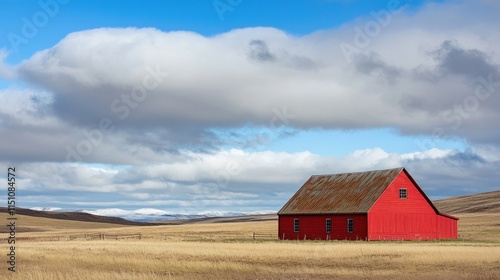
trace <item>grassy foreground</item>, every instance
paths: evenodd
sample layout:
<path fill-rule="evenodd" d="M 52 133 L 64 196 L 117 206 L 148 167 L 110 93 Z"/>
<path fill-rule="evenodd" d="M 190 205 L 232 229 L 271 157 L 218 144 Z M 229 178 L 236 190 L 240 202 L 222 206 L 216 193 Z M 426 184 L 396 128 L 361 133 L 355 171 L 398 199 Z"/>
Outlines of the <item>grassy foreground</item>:
<path fill-rule="evenodd" d="M 272 240 L 251 240 L 251 232 L 277 232 L 277 221 L 147 227 L 123 226 L 119 227 L 99 224 L 61 221 L 49 219 L 32 221 L 29 228 L 35 232 L 19 232 L 18 237 L 35 237 L 31 240 L 20 239 L 16 245 L 17 273 L 8 273 L 6 261 L 3 265 L 0 279 L 388 279 L 500 279 L 500 214 L 462 214 L 459 226 L 462 239 L 453 241 L 409 242 L 280 241 Z M 67 235 L 86 232 L 90 233 L 121 234 L 142 233 L 143 239 L 109 240 L 84 240 L 36 241 L 36 238 Z M 3 243 L 2 249 L 7 253 L 7 246 Z M 19 224 L 28 223 L 22 217 Z"/>

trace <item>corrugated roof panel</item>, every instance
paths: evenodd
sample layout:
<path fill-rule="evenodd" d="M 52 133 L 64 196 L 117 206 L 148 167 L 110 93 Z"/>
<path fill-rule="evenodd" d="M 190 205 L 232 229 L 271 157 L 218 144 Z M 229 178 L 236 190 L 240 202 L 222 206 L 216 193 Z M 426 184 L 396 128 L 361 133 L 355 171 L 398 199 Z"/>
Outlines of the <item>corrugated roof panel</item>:
<path fill-rule="evenodd" d="M 367 213 L 368 211 L 384 191 L 404 168 L 400 168 L 362 172 L 325 175 L 317 175 L 311 176 L 308 180 L 283 207 L 277 214 L 312 214 L 335 213 Z"/>

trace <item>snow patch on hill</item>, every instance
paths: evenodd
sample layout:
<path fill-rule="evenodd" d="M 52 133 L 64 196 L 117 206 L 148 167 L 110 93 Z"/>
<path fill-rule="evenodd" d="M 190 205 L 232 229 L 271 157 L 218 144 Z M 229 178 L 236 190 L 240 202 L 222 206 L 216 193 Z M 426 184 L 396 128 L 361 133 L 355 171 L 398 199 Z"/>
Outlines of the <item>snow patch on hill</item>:
<path fill-rule="evenodd" d="M 142 208 L 134 210 L 126 210 L 118 208 L 108 208 L 88 210 L 88 209 L 73 210 L 54 207 L 35 207 L 29 209 L 43 211 L 72 212 L 81 212 L 101 216 L 122 218 L 130 221 L 145 222 L 164 220 L 186 219 L 212 217 L 228 217 L 252 215 L 275 214 L 276 210 L 267 210 L 247 212 L 214 211 L 203 211 L 195 214 L 181 213 L 176 213 L 154 208 Z"/>

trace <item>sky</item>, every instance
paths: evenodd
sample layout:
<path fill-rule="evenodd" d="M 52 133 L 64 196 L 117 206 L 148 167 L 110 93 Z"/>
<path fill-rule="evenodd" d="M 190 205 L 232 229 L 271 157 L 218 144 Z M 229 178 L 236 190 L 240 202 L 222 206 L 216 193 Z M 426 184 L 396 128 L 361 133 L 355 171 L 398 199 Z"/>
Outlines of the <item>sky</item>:
<path fill-rule="evenodd" d="M 354 0 L 266 1 L 233 0 L 187 1 L 6 0 L 0 3 L 0 121 L 0 176 L 6 183 L 7 167 L 16 167 L 17 206 L 30 208 L 88 209 L 106 211 L 149 209 L 188 214 L 234 212 L 249 213 L 277 211 L 311 175 L 364 171 L 405 166 L 431 199 L 498 190 L 500 175 L 500 63 L 499 2 L 494 0 L 432 1 L 358 1 Z"/>

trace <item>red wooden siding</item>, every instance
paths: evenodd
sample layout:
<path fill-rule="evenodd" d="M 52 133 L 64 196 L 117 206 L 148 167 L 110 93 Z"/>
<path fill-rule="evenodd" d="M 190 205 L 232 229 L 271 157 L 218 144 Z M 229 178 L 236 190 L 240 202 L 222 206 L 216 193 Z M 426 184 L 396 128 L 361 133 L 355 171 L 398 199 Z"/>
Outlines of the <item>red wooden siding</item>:
<path fill-rule="evenodd" d="M 436 239 L 436 223 L 437 221 L 436 214 L 401 213 L 368 213 L 368 222 L 370 230 L 368 236 L 368 240 L 421 240 Z"/>
<path fill-rule="evenodd" d="M 404 172 L 401 172 L 391 184 L 386 189 L 371 208 L 368 213 L 408 213 L 431 214 L 435 214 L 434 210 Z M 399 188 L 407 188 L 407 199 L 399 199 Z"/>
<path fill-rule="evenodd" d="M 347 214 L 334 214 L 330 215 L 279 215 L 279 238 L 293 240 L 301 239 L 318 240 L 336 239 L 345 240 L 365 240 L 367 236 L 367 220 L 365 214 L 355 214 L 351 215 Z M 347 219 L 352 218 L 354 222 L 354 229 L 352 233 L 347 233 Z M 332 230 L 330 234 L 326 232 L 326 218 L 330 218 L 332 222 Z M 300 228 L 299 232 L 294 232 L 294 219 L 299 219 L 300 223 Z"/>
<path fill-rule="evenodd" d="M 437 238 L 442 239 L 454 239 L 458 238 L 457 220 L 442 215 L 438 215 L 437 218 L 437 228 L 438 234 Z"/>

